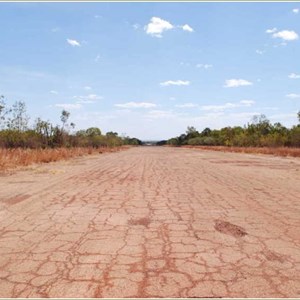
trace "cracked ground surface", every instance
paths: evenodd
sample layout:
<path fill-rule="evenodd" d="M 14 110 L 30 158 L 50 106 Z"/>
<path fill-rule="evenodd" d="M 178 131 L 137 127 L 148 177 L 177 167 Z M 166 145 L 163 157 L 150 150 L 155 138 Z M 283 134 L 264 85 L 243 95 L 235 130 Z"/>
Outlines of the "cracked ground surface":
<path fill-rule="evenodd" d="M 200 297 L 300 297 L 300 237 L 299 233 L 300 205 L 300 160 L 267 156 L 212 152 L 187 149 L 156 147 L 139 147 L 117 153 L 81 158 L 70 161 L 40 166 L 0 178 L 0 297 Z"/>

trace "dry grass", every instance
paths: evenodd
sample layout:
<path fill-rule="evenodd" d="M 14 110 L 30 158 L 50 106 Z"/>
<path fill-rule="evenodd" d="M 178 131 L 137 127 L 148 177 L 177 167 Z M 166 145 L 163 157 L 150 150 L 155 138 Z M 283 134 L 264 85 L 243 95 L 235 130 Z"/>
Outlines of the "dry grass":
<path fill-rule="evenodd" d="M 275 148 L 269 147 L 236 147 L 216 146 L 184 146 L 182 147 L 189 148 L 193 148 L 201 150 L 209 150 L 227 152 L 246 153 L 261 154 L 265 154 L 279 156 L 288 157 L 286 156 L 295 157 L 300 157 L 300 148 L 279 147 Z"/>
<path fill-rule="evenodd" d="M 118 151 L 122 149 L 128 148 L 124 146 L 123 147 L 107 148 L 103 147 L 103 148 L 66 148 L 44 149 L 23 149 L 19 148 L 13 149 L 0 149 L 0 170 L 3 171 L 8 169 L 12 169 L 21 166 L 26 166 L 37 163 L 48 163 L 80 156 L 99 153 L 114 152 Z"/>

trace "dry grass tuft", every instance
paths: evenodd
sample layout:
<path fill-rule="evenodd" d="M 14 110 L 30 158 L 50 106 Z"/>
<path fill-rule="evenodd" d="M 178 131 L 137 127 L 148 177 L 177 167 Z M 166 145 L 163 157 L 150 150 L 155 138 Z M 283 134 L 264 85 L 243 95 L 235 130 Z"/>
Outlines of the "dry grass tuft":
<path fill-rule="evenodd" d="M 295 157 L 300 157 L 300 148 L 279 147 L 275 148 L 269 147 L 237 147 L 215 146 L 184 146 L 182 147 L 189 148 L 193 148 L 201 150 L 209 150 L 227 152 L 243 153 L 264 154 L 279 156 L 288 157 L 286 156 Z"/>
<path fill-rule="evenodd" d="M 0 170 L 3 171 L 9 169 L 15 168 L 19 166 L 26 166 L 37 163 L 48 163 L 80 156 L 100 153 L 115 152 L 128 147 L 124 147 L 106 148 L 107 147 L 99 148 L 86 147 L 78 148 L 65 148 L 43 149 L 24 149 L 20 148 L 10 149 L 0 149 Z"/>

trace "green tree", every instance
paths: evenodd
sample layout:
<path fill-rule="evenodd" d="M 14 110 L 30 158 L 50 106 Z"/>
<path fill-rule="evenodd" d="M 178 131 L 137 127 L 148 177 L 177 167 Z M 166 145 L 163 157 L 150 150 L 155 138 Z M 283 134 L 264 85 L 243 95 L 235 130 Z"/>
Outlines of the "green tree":
<path fill-rule="evenodd" d="M 68 118 L 69 120 L 70 112 L 66 111 L 67 110 L 62 110 L 62 112 L 60 118 L 60 119 L 62 123 L 62 132 L 67 124 Z"/>
<path fill-rule="evenodd" d="M 101 135 L 101 130 L 99 128 L 95 127 L 91 127 L 87 129 L 86 130 L 86 134 L 88 137 L 99 136 Z"/>

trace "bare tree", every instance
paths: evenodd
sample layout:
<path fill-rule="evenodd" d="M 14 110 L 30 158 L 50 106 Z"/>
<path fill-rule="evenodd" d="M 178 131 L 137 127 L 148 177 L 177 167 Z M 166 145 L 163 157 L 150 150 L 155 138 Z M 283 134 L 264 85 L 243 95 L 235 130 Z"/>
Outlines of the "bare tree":
<path fill-rule="evenodd" d="M 12 114 L 11 118 L 8 119 L 7 123 L 7 127 L 10 129 L 20 131 L 25 131 L 27 128 L 28 130 L 28 124 L 29 118 L 27 114 L 26 113 L 26 106 L 25 102 L 21 101 L 16 101 L 13 105 L 11 111 Z"/>

